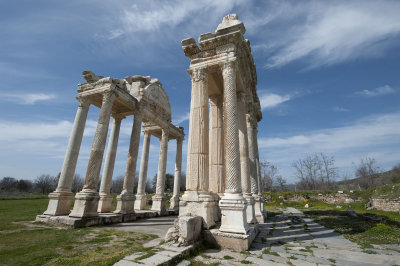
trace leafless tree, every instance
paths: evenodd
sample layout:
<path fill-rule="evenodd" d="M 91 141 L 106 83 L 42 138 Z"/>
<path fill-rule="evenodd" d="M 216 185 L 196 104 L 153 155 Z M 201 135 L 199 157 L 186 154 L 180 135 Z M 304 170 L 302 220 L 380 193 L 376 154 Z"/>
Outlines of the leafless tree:
<path fill-rule="evenodd" d="M 281 191 L 285 191 L 287 188 L 287 183 L 285 179 L 280 175 L 279 174 L 276 178 L 276 185 L 280 192 Z"/>
<path fill-rule="evenodd" d="M 72 188 L 71 188 L 73 193 L 76 193 L 82 190 L 84 184 L 84 180 L 79 174 L 75 174 L 73 180 L 72 184 Z"/>
<path fill-rule="evenodd" d="M 262 161 L 264 162 L 260 162 L 260 169 L 262 182 L 262 186 L 264 189 L 264 191 L 271 191 L 275 189 L 276 187 L 281 188 L 281 185 L 285 185 L 286 181 L 283 177 L 278 174 L 279 172 L 277 167 L 272 163 L 268 161 Z"/>
<path fill-rule="evenodd" d="M 41 193 L 45 194 L 55 190 L 58 182 L 58 178 L 50 175 L 41 175 L 35 179 L 35 188 L 41 192 Z"/>
<path fill-rule="evenodd" d="M 111 193 L 117 193 L 117 194 L 121 193 L 123 187 L 124 177 L 125 176 L 121 175 L 112 180 L 111 187 Z"/>
<path fill-rule="evenodd" d="M 361 180 L 360 184 L 362 188 L 367 189 L 372 187 L 376 185 L 377 182 L 380 175 L 381 170 L 379 166 L 377 166 L 377 163 L 375 159 L 370 157 L 365 157 L 360 160 L 360 165 L 356 168 L 355 172 L 355 176 Z"/>
<path fill-rule="evenodd" d="M 299 180 L 297 185 L 300 189 L 307 190 L 325 190 L 332 189 L 335 185 L 335 180 L 338 176 L 337 169 L 334 164 L 334 156 L 328 156 L 322 153 L 318 153 L 320 154 L 308 155 L 304 158 L 300 159 L 296 161 L 292 164 L 296 171 L 296 175 Z"/>
<path fill-rule="evenodd" d="M 398 164 L 392 168 L 391 175 L 391 179 L 392 183 L 395 183 L 400 182 L 400 164 Z"/>

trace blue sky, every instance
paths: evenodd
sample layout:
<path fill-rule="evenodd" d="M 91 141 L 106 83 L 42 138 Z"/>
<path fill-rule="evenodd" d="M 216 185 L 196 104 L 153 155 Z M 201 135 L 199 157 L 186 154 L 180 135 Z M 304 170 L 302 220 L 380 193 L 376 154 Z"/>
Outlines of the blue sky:
<path fill-rule="evenodd" d="M 258 91 L 262 106 L 263 118 L 259 125 L 259 147 L 261 160 L 268 160 L 277 165 L 281 174 L 291 182 L 296 181 L 291 163 L 307 154 L 322 152 L 335 157 L 340 173 L 352 176 L 355 166 L 363 156 L 374 157 L 383 169 L 389 169 L 400 161 L 400 1 L 224 1 L 75 1 L 9 1 L 1 0 L 0 6 L 0 177 L 11 176 L 18 178 L 32 179 L 43 173 L 55 175 L 60 171 L 77 107 L 76 94 L 77 84 L 83 82 L 81 71 L 88 69 L 99 75 L 121 78 L 132 75 L 149 75 L 160 80 L 170 99 L 174 123 L 184 127 L 187 135 L 190 101 L 190 78 L 186 71 L 190 62 L 182 53 L 181 40 L 190 37 L 197 39 L 200 34 L 214 31 L 224 15 L 236 12 L 247 28 L 245 36 L 250 40 L 258 74 Z M 99 110 L 91 106 L 76 172 L 84 176 Z M 133 118 L 123 119 L 114 176 L 124 174 L 131 126 Z M 159 140 L 152 138 L 148 176 L 153 177 L 157 171 Z M 169 143 L 167 172 L 173 173 L 176 147 L 175 140 Z M 183 170 L 186 170 L 187 137 L 183 147 Z"/>

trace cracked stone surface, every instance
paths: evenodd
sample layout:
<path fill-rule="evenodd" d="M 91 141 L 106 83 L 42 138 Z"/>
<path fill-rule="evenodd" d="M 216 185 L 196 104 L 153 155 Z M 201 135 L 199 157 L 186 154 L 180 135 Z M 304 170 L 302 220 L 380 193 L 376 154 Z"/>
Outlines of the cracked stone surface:
<path fill-rule="evenodd" d="M 368 250 L 374 251 L 377 254 L 368 254 L 355 243 L 348 240 L 339 234 L 330 229 L 320 225 L 312 219 L 305 217 L 302 212 L 294 208 L 286 208 L 282 214 L 268 219 L 266 223 L 260 226 L 260 233 L 253 242 L 251 249 L 247 252 L 237 252 L 226 250 L 208 250 L 193 259 L 205 263 L 218 263 L 221 265 L 242 265 L 245 263 L 249 265 L 399 265 L 400 261 L 400 247 L 397 245 L 373 245 L 374 247 Z"/>

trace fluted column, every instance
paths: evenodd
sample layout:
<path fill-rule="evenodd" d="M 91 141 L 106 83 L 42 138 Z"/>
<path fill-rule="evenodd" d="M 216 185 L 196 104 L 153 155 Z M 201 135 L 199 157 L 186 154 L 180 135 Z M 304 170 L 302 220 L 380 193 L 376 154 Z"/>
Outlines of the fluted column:
<path fill-rule="evenodd" d="M 249 154 L 248 140 L 246 118 L 246 95 L 242 92 L 238 92 L 237 95 L 238 112 L 239 134 L 240 166 L 241 164 L 241 181 L 242 191 L 243 195 L 247 202 L 246 214 L 247 216 L 247 222 L 252 224 L 257 223 L 255 215 L 254 203 L 254 198 L 251 193 L 250 175 Z"/>
<path fill-rule="evenodd" d="M 112 196 L 110 194 L 110 190 L 111 184 L 114 168 L 117 149 L 121 122 L 124 117 L 116 114 L 113 118 L 113 123 L 110 135 L 108 144 L 106 157 L 102 175 L 102 177 L 99 194 L 100 194 L 100 198 L 98 208 L 98 213 L 106 213 L 111 211 Z"/>
<path fill-rule="evenodd" d="M 192 90 L 191 105 L 189 127 L 188 150 L 187 169 L 186 190 L 191 191 L 208 191 L 209 182 L 208 177 L 208 164 L 209 148 L 208 123 L 209 119 L 208 114 L 208 74 L 205 69 L 193 69 L 192 74 Z"/>
<path fill-rule="evenodd" d="M 256 152 L 255 148 L 256 142 L 255 143 L 254 124 L 254 119 L 250 113 L 249 113 L 247 114 L 246 115 L 247 129 L 248 135 L 248 146 L 249 156 L 250 174 L 251 192 L 254 196 L 258 194 L 258 182 L 257 178 L 256 157 Z"/>
<path fill-rule="evenodd" d="M 121 194 L 117 196 L 117 207 L 114 213 L 118 213 L 127 214 L 134 213 L 134 207 L 135 197 L 133 192 L 136 170 L 137 159 L 140 140 L 140 133 L 142 121 L 142 113 L 138 110 L 134 115 L 134 119 L 132 127 L 130 142 L 127 161 L 124 180 L 123 187 Z"/>
<path fill-rule="evenodd" d="M 79 104 L 75 118 L 72 130 L 59 179 L 57 188 L 54 192 L 49 194 L 49 201 L 48 208 L 44 214 L 49 215 L 67 215 L 70 213 L 70 209 L 74 194 L 71 192 L 71 188 L 74 176 L 79 153 L 83 135 L 88 112 L 90 104 L 88 100 L 84 98 L 79 98 Z"/>
<path fill-rule="evenodd" d="M 209 190 L 215 193 L 222 194 L 225 188 L 225 180 L 223 174 L 223 169 L 224 165 L 223 158 L 223 106 L 222 95 L 210 97 L 210 133 L 209 131 L 210 139 L 210 158 L 209 162 L 210 166 L 209 177 L 209 184 L 210 188 Z"/>
<path fill-rule="evenodd" d="M 93 142 L 84 184 L 82 191 L 76 194 L 74 207 L 70 215 L 70 216 L 75 217 L 98 216 L 97 210 L 99 197 L 97 190 L 98 180 L 101 168 L 110 119 L 111 112 L 115 96 L 114 92 L 110 91 L 103 92 L 102 104 L 99 116 L 96 130 Z"/>
<path fill-rule="evenodd" d="M 210 153 L 209 160 L 209 190 L 214 198 L 215 203 L 214 212 L 214 221 L 220 221 L 221 217 L 221 212 L 218 203 L 224 191 L 225 187 L 225 180 L 223 172 L 224 167 L 223 154 L 224 149 L 223 148 L 223 102 L 222 95 L 215 95 L 210 97 L 210 102 L 209 100 L 210 108 L 210 123 L 209 140 L 210 138 L 209 149 Z"/>
<path fill-rule="evenodd" d="M 247 222 L 246 211 L 247 201 L 242 197 L 241 182 L 241 170 L 240 163 L 239 140 L 238 112 L 236 90 L 236 71 L 234 62 L 227 62 L 222 64 L 223 84 L 223 91 L 224 103 L 223 107 L 224 113 L 224 143 L 225 147 L 224 154 L 224 163 L 226 187 L 224 195 L 219 203 L 222 215 L 220 231 L 246 234 L 249 228 Z"/>
<path fill-rule="evenodd" d="M 135 210 L 143 210 L 147 204 L 147 200 L 145 191 L 147 175 L 148 166 L 149 152 L 150 142 L 150 138 L 151 136 L 149 132 L 145 131 L 144 130 L 144 135 L 142 152 L 140 168 L 137 192 L 135 202 Z"/>
<path fill-rule="evenodd" d="M 188 146 L 187 167 L 186 190 L 179 204 L 179 215 L 201 216 L 203 218 L 205 227 L 209 227 L 215 225 L 214 216 L 215 199 L 209 191 L 209 123 L 208 100 L 208 73 L 206 69 L 202 68 L 193 68 L 189 70 L 192 80 L 191 100 L 190 111 Z"/>
<path fill-rule="evenodd" d="M 259 222 L 265 222 L 267 214 L 266 213 L 264 209 L 264 198 L 262 194 L 263 189 L 263 185 L 261 180 L 261 176 L 259 160 L 258 144 L 257 137 L 258 130 L 257 129 L 257 125 L 258 124 L 254 123 L 254 136 L 255 146 L 254 144 L 255 152 L 255 164 L 257 179 L 257 186 L 258 190 L 256 196 L 254 193 L 253 195 L 255 199 L 255 205 L 256 217 Z"/>
<path fill-rule="evenodd" d="M 166 165 L 167 158 L 168 142 L 168 132 L 166 129 L 162 129 L 162 134 L 160 142 L 160 149 L 158 169 L 156 185 L 156 192 L 152 199 L 153 200 L 152 209 L 158 212 L 162 215 L 166 214 L 166 208 L 165 187 Z"/>
<path fill-rule="evenodd" d="M 170 200 L 170 208 L 175 210 L 178 209 L 179 205 L 180 187 L 181 175 L 182 155 L 182 148 L 183 138 L 179 138 L 175 141 L 177 142 L 176 156 L 175 165 L 174 186 L 173 191 L 173 195 Z"/>

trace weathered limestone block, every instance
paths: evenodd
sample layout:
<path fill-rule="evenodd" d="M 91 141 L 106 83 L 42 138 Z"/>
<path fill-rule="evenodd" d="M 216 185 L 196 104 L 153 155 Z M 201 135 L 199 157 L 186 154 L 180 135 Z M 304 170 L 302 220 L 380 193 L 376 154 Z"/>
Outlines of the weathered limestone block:
<path fill-rule="evenodd" d="M 179 216 L 174 223 L 174 227 L 170 228 L 167 233 L 165 237 L 165 241 L 171 241 L 176 242 L 180 245 L 186 246 L 192 244 L 198 240 L 200 236 L 202 229 L 202 217 L 198 216 Z"/>
<path fill-rule="evenodd" d="M 214 211 L 215 203 L 215 199 L 211 194 L 194 191 L 185 191 L 179 204 L 179 216 L 201 216 L 204 221 L 203 225 L 205 228 L 209 228 L 215 225 Z"/>
<path fill-rule="evenodd" d="M 74 207 L 72 211 L 69 216 L 72 217 L 94 217 L 98 216 L 98 211 L 97 213 L 99 197 L 98 193 L 81 191 L 75 195 L 75 200 Z"/>

